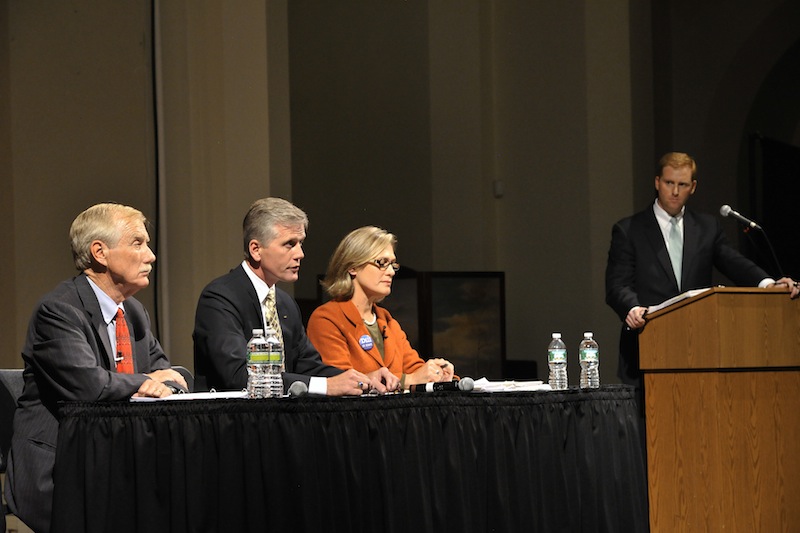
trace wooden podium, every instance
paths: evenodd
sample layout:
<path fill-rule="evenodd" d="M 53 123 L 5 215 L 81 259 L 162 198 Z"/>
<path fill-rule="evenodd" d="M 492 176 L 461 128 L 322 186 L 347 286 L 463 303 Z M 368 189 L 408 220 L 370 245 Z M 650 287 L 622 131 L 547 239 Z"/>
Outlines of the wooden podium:
<path fill-rule="evenodd" d="M 775 532 L 800 530 L 800 300 L 790 300 L 786 289 L 713 288 L 651 314 L 639 338 L 640 366 L 644 374 L 650 524 L 651 532 L 708 531 Z"/>

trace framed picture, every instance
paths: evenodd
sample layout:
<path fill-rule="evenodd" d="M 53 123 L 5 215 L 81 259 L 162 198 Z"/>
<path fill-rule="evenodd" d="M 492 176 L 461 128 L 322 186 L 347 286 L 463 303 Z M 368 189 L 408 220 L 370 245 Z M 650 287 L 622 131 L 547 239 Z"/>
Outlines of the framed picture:
<path fill-rule="evenodd" d="M 428 340 L 430 348 L 429 356 L 446 358 L 454 364 L 458 375 L 464 377 L 502 379 L 505 356 L 505 323 L 504 274 L 500 272 L 429 272 L 422 274 L 422 289 L 426 296 L 421 310 L 424 314 L 421 322 L 427 330 L 422 336 Z"/>
<path fill-rule="evenodd" d="M 420 272 L 403 266 L 393 281 L 391 294 L 379 304 L 387 309 L 403 328 L 411 344 L 423 359 L 442 357 L 454 363 L 457 375 L 477 379 L 485 377 L 491 380 L 503 379 L 506 368 L 505 323 L 505 281 L 503 272 Z M 320 291 L 319 300 L 322 304 L 327 299 Z"/>
<path fill-rule="evenodd" d="M 392 294 L 381 303 L 401 324 L 411 343 L 423 358 L 440 357 L 447 359 L 453 363 L 459 376 L 464 377 L 502 379 L 505 359 L 505 319 L 504 272 L 412 272 L 396 277 L 393 283 Z"/>

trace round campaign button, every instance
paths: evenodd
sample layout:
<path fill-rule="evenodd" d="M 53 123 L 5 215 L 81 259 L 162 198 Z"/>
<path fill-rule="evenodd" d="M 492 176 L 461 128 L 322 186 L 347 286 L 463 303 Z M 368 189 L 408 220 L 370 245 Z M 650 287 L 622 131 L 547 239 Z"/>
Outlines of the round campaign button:
<path fill-rule="evenodd" d="M 368 335 L 364 334 L 366 335 L 362 335 L 359 339 L 359 343 L 362 348 L 366 351 L 368 351 L 372 349 L 374 345 L 372 338 Z"/>

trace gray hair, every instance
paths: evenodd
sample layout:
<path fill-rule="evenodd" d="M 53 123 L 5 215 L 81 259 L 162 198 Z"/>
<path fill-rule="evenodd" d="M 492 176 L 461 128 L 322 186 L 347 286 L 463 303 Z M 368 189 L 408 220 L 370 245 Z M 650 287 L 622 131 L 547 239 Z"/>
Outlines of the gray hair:
<path fill-rule="evenodd" d="M 138 210 L 132 207 L 115 203 L 100 203 L 90 207 L 78 215 L 72 223 L 69 234 L 74 264 L 79 271 L 83 271 L 91 267 L 92 261 L 91 244 L 95 241 L 101 241 L 112 248 L 116 246 L 121 238 L 126 227 L 133 223 L 147 223 L 146 217 Z"/>
<path fill-rule="evenodd" d="M 251 240 L 256 240 L 266 247 L 277 236 L 276 227 L 281 226 L 287 227 L 302 226 L 307 232 L 308 224 L 308 218 L 305 212 L 291 203 L 281 198 L 268 197 L 257 200 L 251 205 L 243 221 L 243 241 L 245 258 L 249 258 L 249 244 Z"/>

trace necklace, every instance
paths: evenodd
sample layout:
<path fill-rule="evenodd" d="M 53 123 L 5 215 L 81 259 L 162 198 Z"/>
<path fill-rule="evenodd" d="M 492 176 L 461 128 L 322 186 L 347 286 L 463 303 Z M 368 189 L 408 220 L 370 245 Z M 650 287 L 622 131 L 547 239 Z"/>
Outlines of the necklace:
<path fill-rule="evenodd" d="M 376 322 L 377 317 L 375 313 L 373 312 L 371 321 L 365 320 L 367 319 L 362 319 L 364 323 L 368 326 L 371 326 L 375 324 Z"/>

